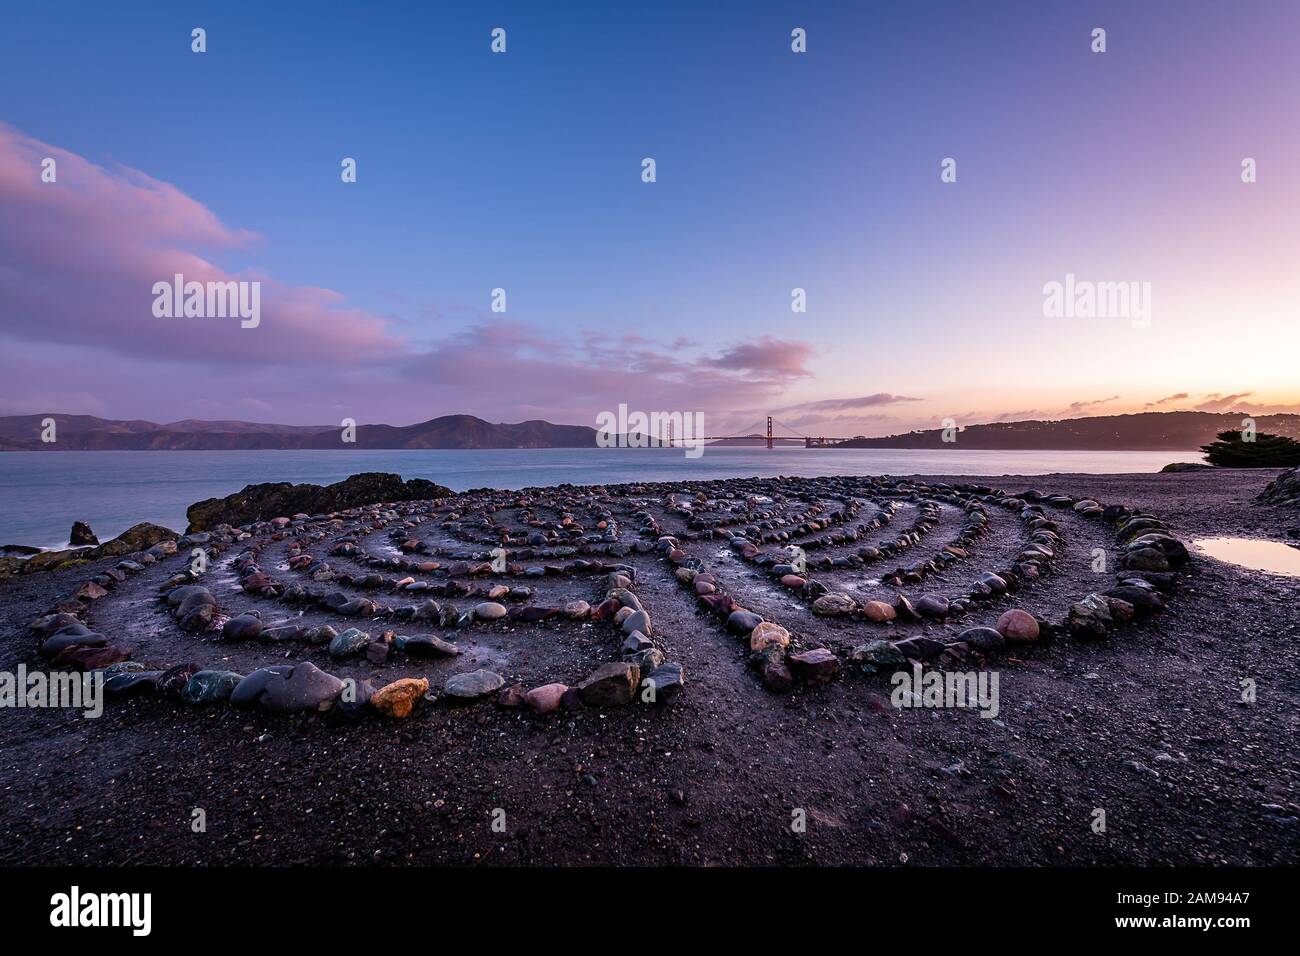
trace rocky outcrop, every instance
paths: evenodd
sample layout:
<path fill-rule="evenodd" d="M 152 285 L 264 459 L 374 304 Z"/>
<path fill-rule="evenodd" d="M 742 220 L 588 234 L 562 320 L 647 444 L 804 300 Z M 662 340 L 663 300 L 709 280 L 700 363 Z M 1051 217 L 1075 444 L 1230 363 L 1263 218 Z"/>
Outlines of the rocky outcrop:
<path fill-rule="evenodd" d="M 90 526 L 84 521 L 75 521 L 70 529 L 69 544 L 73 546 L 94 546 L 100 543 Z"/>
<path fill-rule="evenodd" d="M 1258 497 L 1258 501 L 1267 503 L 1300 506 L 1300 466 L 1284 472 L 1268 484 Z"/>
<path fill-rule="evenodd" d="M 41 551 L 24 560 L 13 559 L 8 563 L 0 566 L 0 577 L 5 573 L 29 573 L 71 566 L 108 557 L 117 557 L 138 552 L 153 550 L 155 558 L 176 553 L 175 542 L 179 536 L 168 528 L 143 522 L 132 527 L 114 539 L 95 547 L 48 551 Z"/>
<path fill-rule="evenodd" d="M 319 514 L 345 510 L 375 503 L 434 499 L 451 496 L 452 490 L 419 478 L 403 481 L 399 475 L 387 473 L 361 473 L 327 486 L 310 484 L 268 483 L 249 485 L 236 494 L 196 502 L 187 509 L 188 533 L 202 532 L 223 523 L 236 526 L 300 514 Z"/>

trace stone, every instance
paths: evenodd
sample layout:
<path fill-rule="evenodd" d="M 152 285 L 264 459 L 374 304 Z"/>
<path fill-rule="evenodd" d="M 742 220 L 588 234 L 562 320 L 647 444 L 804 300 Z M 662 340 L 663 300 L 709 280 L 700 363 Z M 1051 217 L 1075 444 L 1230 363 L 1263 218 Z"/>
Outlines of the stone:
<path fill-rule="evenodd" d="M 751 631 L 749 639 L 751 651 L 764 651 L 773 645 L 783 649 L 790 644 L 790 636 L 788 630 L 779 624 L 764 621 L 760 623 Z"/>
<path fill-rule="evenodd" d="M 913 604 L 905 595 L 899 594 L 896 599 L 893 606 L 897 617 L 903 620 L 916 620 L 920 617 Z"/>
<path fill-rule="evenodd" d="M 89 601 L 96 601 L 106 596 L 108 592 L 105 588 L 90 581 L 87 581 L 80 586 L 74 595 L 74 599 Z"/>
<path fill-rule="evenodd" d="M 659 665 L 649 672 L 647 677 L 652 691 L 651 702 L 662 705 L 671 703 L 681 692 L 684 688 L 684 671 L 682 665 L 677 662 L 667 662 Z"/>
<path fill-rule="evenodd" d="M 476 700 L 494 693 L 504 685 L 504 678 L 497 673 L 484 669 L 456 674 L 449 678 L 444 685 L 444 690 L 447 695 L 458 700 L 469 701 Z"/>
<path fill-rule="evenodd" d="M 370 635 L 356 628 L 348 628 L 329 642 L 328 650 L 329 656 L 336 658 L 344 658 L 358 653 L 370 643 Z"/>
<path fill-rule="evenodd" d="M 893 642 L 885 640 L 876 639 L 854 648 L 851 654 L 852 659 L 868 669 L 901 665 L 906 662 L 906 658 Z"/>
<path fill-rule="evenodd" d="M 940 641 L 921 635 L 911 637 L 895 642 L 895 648 L 908 659 L 925 659 L 937 656 L 943 651 L 944 646 Z"/>
<path fill-rule="evenodd" d="M 949 602 L 947 598 L 934 594 L 925 594 L 916 602 L 916 610 L 922 617 L 935 618 L 941 618 L 947 615 L 949 611 Z"/>
<path fill-rule="evenodd" d="M 502 688 L 498 693 L 496 702 L 498 706 L 512 709 L 521 707 L 524 703 L 524 690 L 522 686 L 518 684 L 513 684 Z"/>
<path fill-rule="evenodd" d="M 811 683 L 829 683 L 838 671 L 839 663 L 835 655 L 826 648 L 815 648 L 787 656 L 787 665 L 794 674 Z"/>
<path fill-rule="evenodd" d="M 1104 595 L 1107 601 L 1113 621 L 1117 624 L 1125 624 L 1131 622 L 1135 616 L 1135 609 L 1134 605 L 1125 600 L 1109 595 Z"/>
<path fill-rule="evenodd" d="M 1169 562 L 1165 555 L 1158 550 L 1151 548 L 1143 548 L 1124 554 L 1121 559 L 1122 564 L 1125 568 L 1138 571 L 1161 572 L 1168 571 L 1170 567 Z"/>
<path fill-rule="evenodd" d="M 177 616 L 181 630 L 192 633 L 210 629 L 215 622 L 218 612 L 217 606 L 211 604 L 201 604 L 184 613 L 178 608 Z"/>
<path fill-rule="evenodd" d="M 1163 532 L 1150 532 L 1130 541 L 1126 545 L 1126 551 L 1130 553 L 1153 550 L 1161 554 L 1170 567 L 1181 567 L 1188 563 L 1189 555 L 1185 545 L 1175 537 Z M 1144 568 L 1140 570 L 1165 570 L 1160 568 Z"/>
<path fill-rule="evenodd" d="M 610 662 L 599 668 L 578 685 L 578 693 L 583 705 L 590 707 L 604 707 L 625 705 L 631 702 L 640 680 L 639 668 L 635 665 L 624 662 Z"/>
<path fill-rule="evenodd" d="M 40 655 L 48 659 L 56 657 L 67 648 L 74 647 L 102 647 L 109 643 L 108 638 L 101 634 L 90 631 L 82 626 L 77 630 L 69 629 L 55 633 L 42 644 L 39 651 Z"/>
<path fill-rule="evenodd" d="M 215 613 L 216 607 L 216 601 L 212 594 L 205 588 L 200 588 L 191 592 L 178 604 L 174 613 L 177 619 L 181 621 L 204 608 L 211 608 Z"/>
<path fill-rule="evenodd" d="M 524 701 L 535 713 L 543 715 L 553 713 L 561 707 L 564 696 L 569 689 L 564 683 L 549 683 L 527 691 L 524 695 Z"/>
<path fill-rule="evenodd" d="M 877 600 L 873 600 L 865 603 L 862 607 L 862 615 L 875 623 L 884 623 L 894 620 L 898 614 L 890 604 Z"/>
<path fill-rule="evenodd" d="M 646 674 L 665 662 L 665 656 L 659 649 L 651 647 L 625 657 L 626 662 L 636 665 L 642 674 Z"/>
<path fill-rule="evenodd" d="M 160 671 L 140 671 L 136 672 L 126 672 L 106 673 L 104 688 L 105 692 L 117 696 L 131 696 L 153 692 L 156 688 L 157 680 L 161 673 Z"/>
<path fill-rule="evenodd" d="M 236 685 L 231 695 L 231 703 L 236 706 L 260 705 L 270 710 L 280 712 L 323 711 L 332 707 L 344 690 L 343 680 L 321 670 L 308 661 L 291 665 L 277 665 L 253 671 Z"/>
<path fill-rule="evenodd" d="M 1099 640 L 1105 638 L 1113 623 L 1110 600 L 1103 595 L 1094 593 L 1070 607 L 1068 615 L 1068 626 L 1072 637 L 1084 640 Z"/>
<path fill-rule="evenodd" d="M 69 646 L 52 659 L 51 670 L 71 668 L 82 671 L 101 669 L 116 663 L 129 660 L 132 654 L 127 648 L 109 643 L 101 646 Z"/>
<path fill-rule="evenodd" d="M 621 651 L 625 654 L 636 654 L 654 647 L 653 642 L 647 637 L 639 631 L 633 631 L 621 645 Z"/>
<path fill-rule="evenodd" d="M 403 678 L 386 685 L 373 693 L 369 700 L 370 706 L 384 715 L 399 719 L 408 717 L 412 712 L 415 702 L 429 691 L 429 681 L 425 678 Z"/>
<path fill-rule="evenodd" d="M 275 642 L 304 639 L 308 638 L 311 630 L 301 623 L 295 622 L 290 622 L 269 627 L 265 627 L 258 632 L 258 637 L 263 641 Z M 331 640 L 337 636 L 336 632 L 324 640 Z M 318 634 L 314 643 L 323 643 Z"/>
<path fill-rule="evenodd" d="M 645 610 L 638 610 L 624 619 L 621 626 L 624 634 L 630 635 L 636 631 L 648 636 L 653 634 L 650 616 Z"/>
<path fill-rule="evenodd" d="M 1039 639 L 1040 627 L 1034 616 L 1025 611 L 1018 609 L 1012 609 L 1003 613 L 999 618 L 996 625 L 996 630 L 1009 642 L 1017 644 L 1035 643 Z"/>
<path fill-rule="evenodd" d="M 855 610 L 857 606 L 853 598 L 846 594 L 835 592 L 829 592 L 817 598 L 812 605 L 812 612 L 819 616 L 842 616 L 850 614 Z"/>
<path fill-rule="evenodd" d="M 504 606 L 496 602 L 488 601 L 476 605 L 473 612 L 476 619 L 484 621 L 491 621 L 500 619 L 506 616 L 508 612 Z"/>
<path fill-rule="evenodd" d="M 157 691 L 167 697 L 180 698 L 190 679 L 201 670 L 200 665 L 193 663 L 182 663 L 165 669 L 160 675 L 157 682 Z"/>
<path fill-rule="evenodd" d="M 1258 501 L 1284 505 L 1300 505 L 1300 467 L 1296 467 L 1282 473 L 1272 480 L 1257 497 Z"/>
<path fill-rule="evenodd" d="M 376 690 L 373 682 L 368 679 L 349 683 L 345 681 L 344 689 L 335 703 L 326 714 L 326 722 L 335 725 L 359 721 L 370 713 L 369 702 Z"/>
<path fill-rule="evenodd" d="M 1120 599 L 1131 605 L 1139 616 L 1143 616 L 1154 613 L 1161 613 L 1167 609 L 1166 603 L 1161 593 L 1148 583 L 1143 581 L 1144 587 L 1130 586 L 1121 586 L 1105 592 L 1107 597 Z"/>
<path fill-rule="evenodd" d="M 583 619 L 589 616 L 591 612 L 591 607 L 587 601 L 578 600 L 566 604 L 563 609 L 564 615 L 571 619 Z"/>
<path fill-rule="evenodd" d="M 168 591 L 165 596 L 166 603 L 173 608 L 178 608 L 187 600 L 196 595 L 205 595 L 206 597 L 199 599 L 206 603 L 217 603 L 207 588 L 200 585 L 189 584 L 176 587 Z"/>
<path fill-rule="evenodd" d="M 995 574 L 991 571 L 985 571 L 979 577 L 979 583 L 993 593 L 998 594 L 1006 594 L 1006 579 L 999 575 Z"/>
<path fill-rule="evenodd" d="M 736 609 L 729 614 L 726 624 L 727 631 L 736 635 L 747 636 L 760 624 L 763 623 L 763 618 L 754 612 L 744 609 Z"/>
<path fill-rule="evenodd" d="M 85 627 L 82 621 L 76 616 L 70 613 L 61 612 L 43 616 L 29 623 L 29 629 L 41 636 L 48 636 L 67 628 L 76 626 Z"/>
<path fill-rule="evenodd" d="M 770 690 L 777 692 L 784 692 L 793 688 L 794 678 L 781 653 L 774 653 L 767 656 L 762 668 L 762 674 L 764 685 Z"/>
<path fill-rule="evenodd" d="M 235 688 L 243 679 L 243 675 L 230 671 L 214 670 L 201 670 L 194 673 L 186 683 L 180 694 L 182 700 L 191 704 L 198 704 L 224 701 L 229 699 Z"/>
<path fill-rule="evenodd" d="M 229 640 L 252 639 L 258 637 L 262 632 L 264 625 L 260 617 L 253 613 L 245 613 L 229 619 L 222 628 L 222 637 Z"/>
<path fill-rule="evenodd" d="M 432 634 L 422 634 L 407 637 L 404 644 L 404 652 L 410 656 L 426 658 L 437 657 L 451 657 L 458 656 L 461 652 L 457 646 Z"/>
<path fill-rule="evenodd" d="M 1006 646 L 1008 639 L 1000 630 L 988 627 L 974 627 L 961 632 L 958 636 L 957 641 L 983 653 L 999 651 Z M 1035 638 L 1037 637 L 1037 622 L 1035 621 Z"/>
<path fill-rule="evenodd" d="M 69 539 L 69 544 L 74 547 L 98 545 L 100 542 L 88 524 L 82 521 L 74 521 L 71 528 Z"/>

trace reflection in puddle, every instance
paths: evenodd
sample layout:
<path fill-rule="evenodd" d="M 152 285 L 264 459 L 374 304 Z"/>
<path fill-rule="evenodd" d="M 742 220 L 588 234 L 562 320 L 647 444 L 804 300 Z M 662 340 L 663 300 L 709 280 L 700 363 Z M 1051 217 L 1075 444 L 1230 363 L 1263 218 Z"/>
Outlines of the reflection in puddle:
<path fill-rule="evenodd" d="M 1300 577 L 1300 549 L 1284 543 L 1257 539 L 1226 537 L 1198 539 L 1193 543 L 1197 549 L 1213 558 L 1247 568 L 1269 573 Z"/>

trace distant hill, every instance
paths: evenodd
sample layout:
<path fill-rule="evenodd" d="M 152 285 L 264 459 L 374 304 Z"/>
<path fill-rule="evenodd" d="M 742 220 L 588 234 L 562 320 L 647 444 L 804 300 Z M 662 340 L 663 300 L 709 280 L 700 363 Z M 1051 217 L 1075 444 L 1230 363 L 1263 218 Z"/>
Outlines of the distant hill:
<path fill-rule="evenodd" d="M 186 420 L 163 424 L 142 420 L 110 420 L 93 416 L 56 414 L 0 417 L 0 450 L 164 450 L 341 449 L 340 426 L 322 425 L 293 426 L 235 421 Z M 1188 452 L 1214 441 L 1219 432 L 1240 428 L 1243 415 L 1199 412 L 1153 412 L 1051 421 L 1031 421 L 969 425 L 959 432 L 956 447 L 970 449 L 1163 450 Z M 539 420 L 516 423 L 491 423 L 471 415 L 450 415 L 407 426 L 358 425 L 354 447 L 368 449 L 455 449 L 596 448 L 596 429 L 587 426 L 559 425 Z M 856 438 L 831 447 L 844 448 L 945 448 L 939 428 L 877 438 Z M 1256 417 L 1257 431 L 1300 439 L 1300 415 L 1269 415 Z M 712 446 L 763 447 L 764 436 L 749 436 L 708 443 Z M 47 416 L 57 421 L 57 443 L 41 443 L 41 423 Z M 777 439 L 777 445 L 802 445 L 799 439 Z"/>
<path fill-rule="evenodd" d="M 1219 432 L 1240 429 L 1244 416 L 1240 413 L 1219 413 L 1180 411 L 1091 417 L 1051 421 L 1027 421 L 968 425 L 958 433 L 955 445 L 942 442 L 942 429 L 924 430 L 877 438 L 857 438 L 835 445 L 842 448 L 951 448 L 1001 450 L 1152 450 L 1189 451 L 1214 441 Z M 1257 432 L 1300 438 L 1300 415 L 1259 415 L 1255 419 Z"/>
<path fill-rule="evenodd" d="M 162 424 L 142 420 L 120 421 L 88 416 L 55 414 L 0 417 L 0 450 L 231 450 L 254 449 L 330 449 L 348 447 L 371 449 L 506 449 L 511 448 L 596 447 L 596 430 L 588 426 L 562 425 L 536 420 L 512 424 L 494 424 L 470 415 L 450 415 L 407 426 L 357 425 L 355 445 L 342 445 L 340 426 L 293 426 L 231 421 L 188 420 Z M 55 419 L 57 442 L 47 443 L 40 440 L 44 418 Z"/>

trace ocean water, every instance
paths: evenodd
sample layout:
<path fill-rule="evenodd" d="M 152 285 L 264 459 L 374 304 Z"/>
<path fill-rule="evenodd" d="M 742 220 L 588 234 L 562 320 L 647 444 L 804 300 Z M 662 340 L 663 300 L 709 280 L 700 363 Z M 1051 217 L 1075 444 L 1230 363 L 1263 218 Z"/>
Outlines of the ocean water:
<path fill-rule="evenodd" d="M 682 449 L 353 450 L 0 452 L 0 543 L 63 548 L 73 520 L 87 521 L 103 542 L 138 522 L 151 521 L 183 532 L 187 507 L 196 501 L 230 494 L 251 483 L 274 481 L 326 484 L 363 471 L 395 472 L 405 478 L 422 477 L 460 491 L 480 487 L 515 487 L 754 476 L 889 475 L 1036 475 L 1056 473 L 1153 473 L 1171 461 L 1199 461 L 1199 452 L 1160 452 L 1024 451 L 762 448 L 709 448 L 697 459 L 686 458 Z"/>

